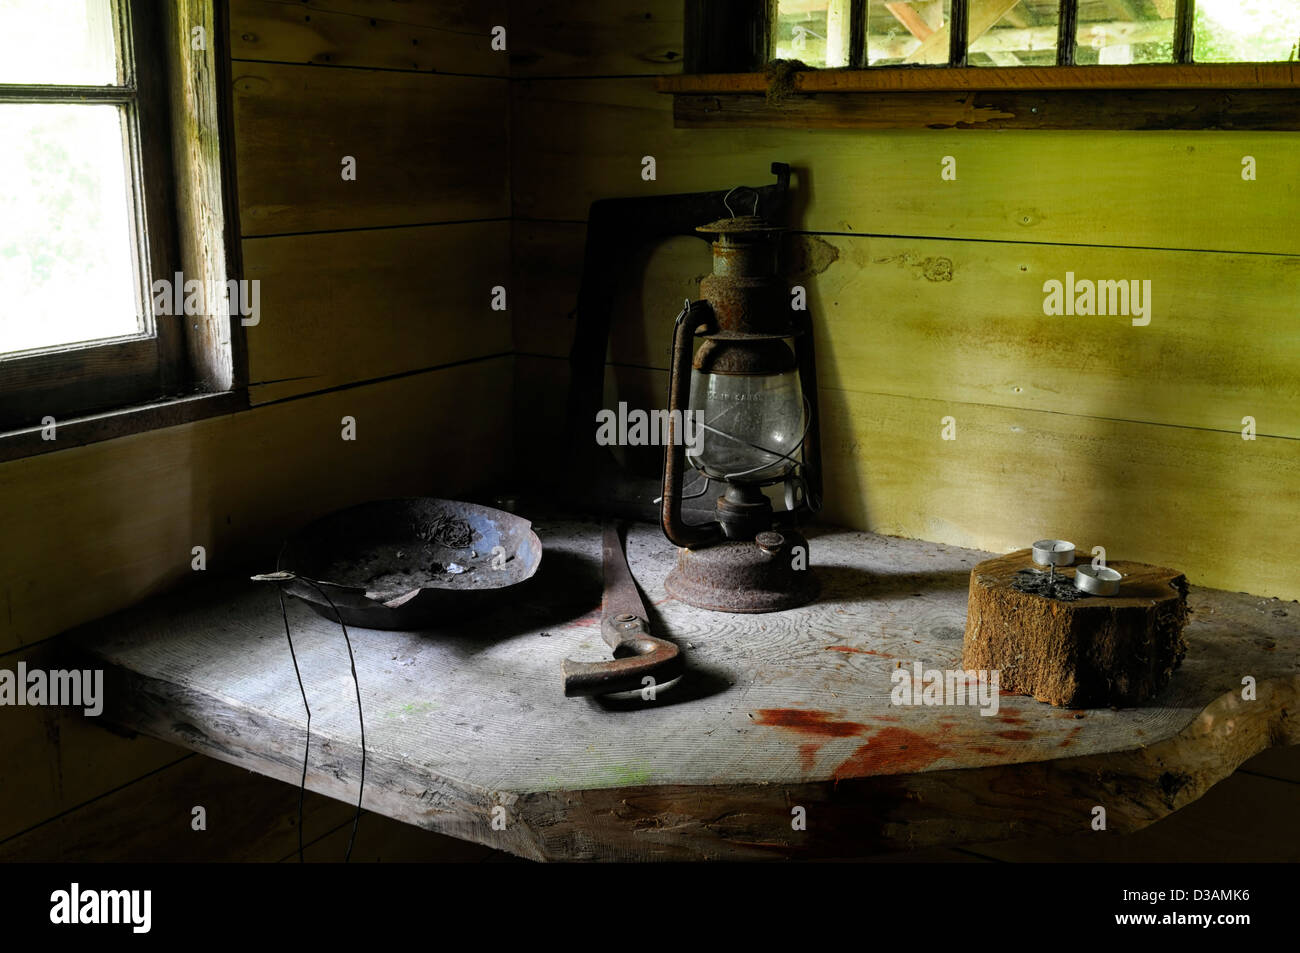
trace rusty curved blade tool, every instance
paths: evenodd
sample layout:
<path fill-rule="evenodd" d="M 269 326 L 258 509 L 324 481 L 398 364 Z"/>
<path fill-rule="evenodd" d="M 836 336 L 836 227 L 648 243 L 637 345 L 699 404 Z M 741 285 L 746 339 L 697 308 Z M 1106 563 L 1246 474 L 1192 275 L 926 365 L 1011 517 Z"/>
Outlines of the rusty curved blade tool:
<path fill-rule="evenodd" d="M 604 662 L 579 662 L 565 659 L 562 667 L 566 697 L 600 695 L 639 690 L 647 686 L 642 679 L 653 678 L 652 684 L 660 686 L 680 676 L 684 670 L 684 660 L 678 645 L 651 635 L 646 611 L 626 560 L 618 525 L 612 521 L 604 523 L 602 556 L 604 583 L 601 626 L 602 637 L 614 651 L 615 659 Z"/>

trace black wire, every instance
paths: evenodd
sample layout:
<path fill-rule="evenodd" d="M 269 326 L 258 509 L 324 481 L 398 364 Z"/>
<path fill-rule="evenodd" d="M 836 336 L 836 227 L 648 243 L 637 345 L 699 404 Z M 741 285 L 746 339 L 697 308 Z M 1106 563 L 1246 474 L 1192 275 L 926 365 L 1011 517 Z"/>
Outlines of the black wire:
<path fill-rule="evenodd" d="M 357 805 L 354 822 L 345 857 L 345 863 L 349 862 L 356 835 L 362 810 L 362 800 L 364 788 L 366 753 L 364 725 L 360 692 L 353 651 L 347 629 L 337 608 L 324 589 L 313 580 L 298 574 L 296 578 L 310 585 L 319 592 L 329 605 L 341 627 L 347 648 L 356 695 L 360 728 L 361 757 L 360 780 Z"/>
<path fill-rule="evenodd" d="M 311 713 L 292 641 L 284 599 L 283 584 L 277 584 L 278 597 L 287 639 L 307 718 L 306 739 L 298 805 L 298 858 L 300 863 L 304 862 L 303 828 L 305 788 L 309 757 Z"/>

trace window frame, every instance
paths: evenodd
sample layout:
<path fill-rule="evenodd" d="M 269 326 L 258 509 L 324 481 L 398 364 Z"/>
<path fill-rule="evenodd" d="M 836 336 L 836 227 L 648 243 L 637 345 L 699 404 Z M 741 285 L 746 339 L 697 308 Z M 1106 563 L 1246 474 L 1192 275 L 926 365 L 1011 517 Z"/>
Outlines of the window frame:
<path fill-rule="evenodd" d="M 776 0 L 685 0 L 684 72 L 656 80 L 659 91 L 674 95 L 674 117 L 677 128 L 750 127 L 818 128 L 1053 129 L 1176 129 L 1300 130 L 1300 62 L 1197 63 L 1193 54 L 1195 0 L 1175 0 L 1174 63 L 1076 66 L 1078 0 L 1061 0 L 1056 63 L 1050 66 L 969 66 L 966 57 L 968 0 L 951 0 L 949 63 L 866 66 L 866 0 L 851 0 L 850 63 L 849 67 L 801 69 L 772 58 Z M 758 43 L 754 32 L 761 28 L 765 39 Z"/>
<path fill-rule="evenodd" d="M 772 59 L 772 25 L 775 21 L 778 0 L 686 0 L 685 73 L 748 72 L 765 68 Z M 844 70 L 917 70 L 968 68 L 968 21 L 970 0 L 951 0 L 948 61 L 944 63 L 897 66 L 869 66 L 867 62 L 866 27 L 868 0 L 850 0 L 849 66 L 833 68 Z M 1226 67 L 1265 65 L 1265 61 L 1242 63 L 1198 63 L 1194 57 L 1195 0 L 1176 0 L 1172 34 L 1173 58 L 1169 63 L 1133 65 L 1192 65 Z M 1057 0 L 1059 7 L 1056 66 L 1076 66 L 1078 10 L 1080 0 Z"/>
<path fill-rule="evenodd" d="M 137 237 L 133 250 L 142 307 L 153 331 L 114 339 L 63 345 L 0 358 L 0 462 L 248 408 L 247 365 L 243 324 L 238 314 L 153 316 L 151 286 L 158 279 L 174 280 L 174 275 L 223 282 L 242 278 L 235 180 L 227 35 L 229 20 L 228 0 L 112 0 L 120 50 L 117 86 L 0 85 L 0 104 L 20 102 L 103 102 L 126 105 L 124 146 L 129 155 L 131 206 Z M 205 202 L 219 226 L 205 230 L 190 207 Z M 202 54 L 190 50 L 191 31 L 202 25 L 206 41 Z M 55 418 L 54 439 L 41 421 Z M 210 257 L 215 248 L 222 267 L 214 270 Z"/>
<path fill-rule="evenodd" d="M 174 205 L 172 201 L 171 144 L 167 105 L 168 93 L 163 57 L 141 57 L 140 51 L 163 49 L 161 25 L 153 4 L 112 0 L 114 23 L 119 48 L 117 85 L 98 87 L 47 85 L 0 85 L 0 104 L 109 104 L 120 107 L 130 212 L 134 231 L 131 253 L 136 273 L 137 305 L 145 315 L 147 330 L 123 337 L 59 345 L 0 357 L 0 432 L 37 424 L 47 415 L 60 419 L 178 393 L 184 374 L 184 343 L 181 322 L 152 317 L 149 289 L 155 279 L 170 279 L 179 268 Z"/>

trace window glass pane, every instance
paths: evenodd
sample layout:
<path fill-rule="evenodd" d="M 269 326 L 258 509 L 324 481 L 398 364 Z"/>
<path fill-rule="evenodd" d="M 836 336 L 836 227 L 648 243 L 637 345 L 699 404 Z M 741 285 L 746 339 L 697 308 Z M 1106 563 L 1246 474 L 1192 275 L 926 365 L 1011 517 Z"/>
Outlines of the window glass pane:
<path fill-rule="evenodd" d="M 907 63 L 946 64 L 949 56 L 948 26 L 951 10 L 951 0 L 908 0 L 904 2 L 889 0 L 872 0 L 869 4 L 866 48 L 869 65 L 893 65 Z"/>
<path fill-rule="evenodd" d="M 1103 64 L 1116 65 L 1172 62 L 1174 58 L 1173 48 L 1176 0 L 1082 0 L 1079 5 L 1075 62 L 1081 65 Z"/>
<path fill-rule="evenodd" d="M 130 214 L 119 107 L 110 105 L 0 105 L 0 183 L 0 290 L 0 353 L 128 335 L 146 330 L 137 301 L 136 271 L 132 253 L 135 232 Z"/>
<path fill-rule="evenodd" d="M 973 66 L 1046 66 L 1056 64 L 1056 43 L 1059 18 L 1059 0 L 970 0 L 968 18 L 968 63 Z"/>
<path fill-rule="evenodd" d="M 112 85 L 118 82 L 112 0 L 0 0 L 0 83 L 19 84 Z"/>
<path fill-rule="evenodd" d="M 1196 0 L 1194 26 L 1194 59 L 1198 62 L 1249 62 L 1294 61 L 1300 58 L 1300 0 Z"/>
<path fill-rule="evenodd" d="M 848 65 L 851 0 L 778 0 L 775 42 L 775 54 L 778 59 L 794 59 L 814 67 L 843 67 Z"/>

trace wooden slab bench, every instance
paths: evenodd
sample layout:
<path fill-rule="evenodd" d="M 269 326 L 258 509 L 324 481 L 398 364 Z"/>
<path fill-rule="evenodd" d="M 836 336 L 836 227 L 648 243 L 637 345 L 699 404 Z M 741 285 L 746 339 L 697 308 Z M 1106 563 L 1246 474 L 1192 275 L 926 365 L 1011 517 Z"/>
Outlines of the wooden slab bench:
<path fill-rule="evenodd" d="M 546 553 L 530 594 L 510 593 L 492 613 L 425 633 L 352 630 L 367 731 L 364 807 L 389 817 L 538 860 L 838 857 L 1091 829 L 1102 806 L 1108 837 L 1138 829 L 1182 807 L 1269 745 L 1300 743 L 1300 605 L 1192 586 L 1187 658 L 1167 688 L 1148 705 L 1134 709 L 1067 710 L 1004 693 L 993 717 L 974 706 L 891 705 L 891 672 L 899 666 L 959 670 L 970 568 L 989 554 L 926 542 L 824 528 L 811 534 L 811 557 L 823 589 L 817 603 L 760 617 L 702 611 L 668 599 L 662 586 L 676 553 L 655 526 L 636 525 L 629 531 L 629 561 L 652 613 L 652 628 L 685 647 L 690 678 L 646 705 L 629 707 L 562 696 L 560 661 L 609 657 L 600 636 L 600 525 L 595 522 L 537 522 Z M 301 773 L 305 718 L 273 586 L 236 579 L 217 580 L 154 600 L 77 631 L 70 644 L 106 668 L 106 720 L 296 785 Z M 289 616 L 313 716 L 308 788 L 345 801 L 355 801 L 361 761 L 357 710 L 340 628 L 289 599 Z M 1242 698 L 1245 677 L 1255 679 L 1255 700 Z"/>

